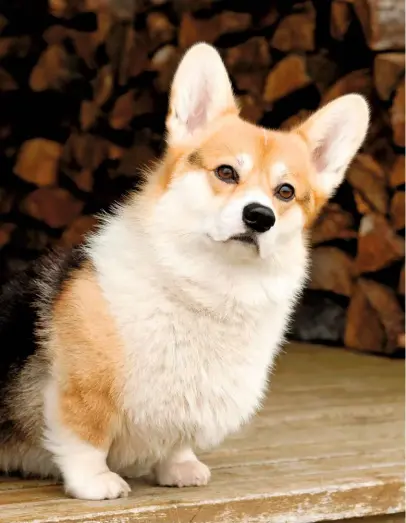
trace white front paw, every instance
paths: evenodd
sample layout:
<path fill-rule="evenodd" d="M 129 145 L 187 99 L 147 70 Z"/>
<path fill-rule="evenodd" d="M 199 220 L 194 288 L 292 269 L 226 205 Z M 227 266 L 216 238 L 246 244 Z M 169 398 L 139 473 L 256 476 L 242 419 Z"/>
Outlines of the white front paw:
<path fill-rule="evenodd" d="M 95 475 L 77 478 L 76 480 L 65 483 L 65 489 L 67 493 L 73 497 L 81 499 L 92 500 L 115 499 L 121 497 L 126 497 L 131 490 L 128 484 L 118 475 L 110 471 L 106 471 Z"/>
<path fill-rule="evenodd" d="M 156 470 L 156 475 L 157 483 L 162 486 L 174 486 L 178 487 L 197 486 L 202 486 L 207 484 L 211 475 L 209 468 L 204 464 L 197 460 L 191 460 L 189 461 L 164 463 L 158 466 Z"/>

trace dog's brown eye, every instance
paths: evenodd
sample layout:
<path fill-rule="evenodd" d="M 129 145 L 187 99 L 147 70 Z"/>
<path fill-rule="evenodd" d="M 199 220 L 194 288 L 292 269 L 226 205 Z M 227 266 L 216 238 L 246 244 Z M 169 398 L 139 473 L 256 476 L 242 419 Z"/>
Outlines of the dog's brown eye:
<path fill-rule="evenodd" d="M 294 188 L 292 185 L 288 184 L 283 184 L 277 188 L 276 194 L 278 198 L 285 201 L 289 201 L 292 200 L 295 194 Z"/>
<path fill-rule="evenodd" d="M 218 178 L 223 181 L 227 183 L 237 183 L 238 181 L 238 175 L 234 168 L 232 166 L 228 165 L 221 165 L 215 169 L 215 173 Z"/>

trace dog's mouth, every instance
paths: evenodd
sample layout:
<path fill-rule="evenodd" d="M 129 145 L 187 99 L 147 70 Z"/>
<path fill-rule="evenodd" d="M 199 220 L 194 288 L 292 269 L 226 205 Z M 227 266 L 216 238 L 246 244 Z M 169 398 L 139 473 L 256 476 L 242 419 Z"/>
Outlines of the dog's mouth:
<path fill-rule="evenodd" d="M 229 241 L 236 241 L 250 245 L 251 245 L 257 248 L 259 247 L 257 237 L 254 233 L 248 232 L 240 234 L 230 237 Z"/>

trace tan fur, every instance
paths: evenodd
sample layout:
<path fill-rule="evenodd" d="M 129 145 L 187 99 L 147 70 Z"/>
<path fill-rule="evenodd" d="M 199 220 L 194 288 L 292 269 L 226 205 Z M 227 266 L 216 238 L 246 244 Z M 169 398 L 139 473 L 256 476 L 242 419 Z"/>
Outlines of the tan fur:
<path fill-rule="evenodd" d="M 92 269 L 89 265 L 76 273 L 63 290 L 54 307 L 54 338 L 50 345 L 58 375 L 61 421 L 82 439 L 98 447 L 108 447 L 111 442 L 118 401 L 118 390 L 117 385 L 120 378 L 121 342 Z"/>
<path fill-rule="evenodd" d="M 306 228 L 310 227 L 327 199 L 325 195 L 318 195 L 310 182 L 314 170 L 310 160 L 308 146 L 300 132 L 290 132 L 270 131 L 248 123 L 230 111 L 211 126 L 210 131 L 197 149 L 193 149 L 193 141 L 185 147 L 171 147 L 164 158 L 158 173 L 156 186 L 160 195 L 165 191 L 171 181 L 188 173 L 191 166 L 197 170 L 203 170 L 207 173 L 208 179 L 214 195 L 226 196 L 226 201 L 239 196 L 252 187 L 260 187 L 271 199 L 280 217 L 294 205 L 300 205 L 305 216 Z M 289 202 L 280 201 L 275 195 L 276 188 L 271 179 L 270 169 L 276 162 L 283 162 L 287 167 L 287 174 L 283 179 L 283 183 L 292 183 L 295 188 L 295 198 Z M 214 169 L 222 164 L 232 165 L 240 174 L 239 184 L 225 184 L 214 175 Z M 252 169 L 248 172 L 241 173 L 235 159 L 242 150 L 254 160 Z"/>

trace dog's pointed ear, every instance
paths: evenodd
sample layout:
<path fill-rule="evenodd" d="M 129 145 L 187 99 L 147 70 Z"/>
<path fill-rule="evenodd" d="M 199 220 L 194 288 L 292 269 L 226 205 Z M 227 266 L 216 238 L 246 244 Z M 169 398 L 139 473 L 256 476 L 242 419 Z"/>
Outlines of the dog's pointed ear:
<path fill-rule="evenodd" d="M 369 121 L 369 108 L 367 103 L 361 95 L 355 94 L 349 94 L 338 98 L 317 111 L 296 129 L 305 140 L 308 145 L 316 171 L 316 177 L 314 181 L 316 190 L 328 197 L 332 196 L 335 191 L 342 182 L 347 168 L 366 137 Z"/>
<path fill-rule="evenodd" d="M 180 63 L 174 77 L 171 89 L 168 117 L 166 122 L 168 133 L 168 142 L 172 144 L 186 140 L 197 132 L 203 129 L 207 123 L 228 112 L 239 113 L 233 94 L 230 80 L 220 55 L 211 45 L 199 43 L 190 48 L 186 53 Z"/>

